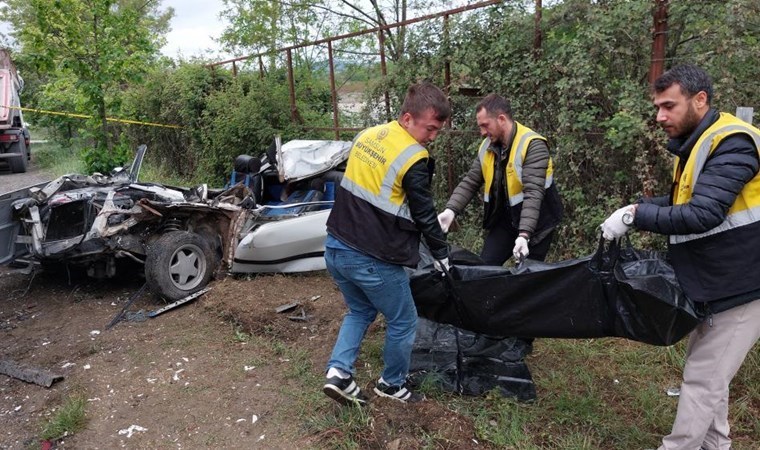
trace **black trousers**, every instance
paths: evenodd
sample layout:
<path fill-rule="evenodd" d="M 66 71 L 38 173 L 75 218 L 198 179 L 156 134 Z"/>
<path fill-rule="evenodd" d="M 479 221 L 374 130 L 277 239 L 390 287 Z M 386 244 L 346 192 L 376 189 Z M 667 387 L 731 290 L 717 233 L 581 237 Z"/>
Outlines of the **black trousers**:
<path fill-rule="evenodd" d="M 512 224 L 507 214 L 502 214 L 497 223 L 489 230 L 484 242 L 483 249 L 480 255 L 485 264 L 501 266 L 513 255 L 514 244 L 519 232 Z M 529 252 L 528 259 L 540 261 L 544 261 L 549 250 L 553 237 L 554 233 L 553 231 L 539 242 L 529 242 Z"/>

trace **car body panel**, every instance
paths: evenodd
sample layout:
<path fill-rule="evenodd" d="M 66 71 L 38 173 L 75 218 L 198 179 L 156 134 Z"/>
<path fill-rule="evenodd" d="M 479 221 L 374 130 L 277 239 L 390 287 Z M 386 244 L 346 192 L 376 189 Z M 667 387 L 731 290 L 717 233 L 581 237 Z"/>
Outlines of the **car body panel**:
<path fill-rule="evenodd" d="M 324 253 L 325 249 L 324 245 L 326 234 L 326 222 L 331 210 L 323 210 L 290 217 L 278 216 L 279 220 L 257 223 L 250 232 L 245 233 L 237 247 L 231 271 L 237 273 L 281 272 L 285 273 L 318 270 L 325 269 Z"/>

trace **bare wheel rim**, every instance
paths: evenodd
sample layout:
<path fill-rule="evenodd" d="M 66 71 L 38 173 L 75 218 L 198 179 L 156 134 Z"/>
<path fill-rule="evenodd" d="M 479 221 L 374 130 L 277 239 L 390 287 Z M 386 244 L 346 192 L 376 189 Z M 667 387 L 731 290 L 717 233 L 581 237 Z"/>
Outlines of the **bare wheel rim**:
<path fill-rule="evenodd" d="M 169 273 L 172 284 L 179 289 L 184 290 L 189 290 L 195 288 L 200 284 L 207 269 L 205 256 L 201 248 L 193 244 L 185 244 L 173 253 L 170 262 Z"/>

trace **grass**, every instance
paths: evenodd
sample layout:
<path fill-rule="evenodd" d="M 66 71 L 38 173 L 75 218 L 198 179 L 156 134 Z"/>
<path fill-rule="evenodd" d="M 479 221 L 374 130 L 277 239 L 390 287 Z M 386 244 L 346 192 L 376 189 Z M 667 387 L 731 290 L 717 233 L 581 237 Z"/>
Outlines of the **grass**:
<path fill-rule="evenodd" d="M 75 148 L 65 147 L 59 144 L 51 142 L 45 143 L 34 143 L 32 146 L 32 159 L 44 170 L 51 173 L 55 177 L 73 173 L 81 174 L 85 172 L 85 168 L 84 163 L 80 156 L 80 150 Z"/>
<path fill-rule="evenodd" d="M 85 395 L 76 394 L 65 398 L 62 405 L 48 421 L 44 424 L 40 437 L 44 440 L 57 440 L 65 436 L 74 434 L 84 428 L 86 421 L 85 409 L 86 403 Z"/>
<path fill-rule="evenodd" d="M 432 381 L 423 383 L 420 389 L 430 399 L 471 419 L 476 431 L 476 439 L 482 444 L 498 448 L 521 450 L 538 449 L 607 449 L 656 448 L 662 436 L 670 432 L 678 398 L 666 396 L 665 389 L 679 386 L 685 345 L 684 341 L 672 347 L 656 347 L 618 339 L 568 340 L 540 339 L 535 341 L 535 352 L 528 359 L 538 394 L 537 401 L 525 403 L 502 397 L 495 392 L 482 397 L 457 396 L 439 390 Z M 760 349 L 755 348 L 733 382 L 730 417 L 735 450 L 755 450 L 760 438 L 760 390 L 756 382 L 760 373 Z M 330 448 L 353 448 L 367 442 L 365 422 L 372 423 L 371 418 L 356 416 L 357 412 L 343 408 L 332 414 L 320 407 L 305 415 L 308 430 L 328 437 L 321 443 Z M 373 379 L 381 368 L 382 330 L 378 330 L 365 338 L 360 358 L 364 371 L 358 376 Z M 435 448 L 436 437 L 420 430 L 418 436 L 421 442 L 429 442 Z"/>
<path fill-rule="evenodd" d="M 55 177 L 73 173 L 78 174 L 88 174 L 81 156 L 81 148 L 74 146 L 64 146 L 51 140 L 43 143 L 35 142 L 32 146 L 32 157 L 35 163 Z M 180 187 L 196 184 L 194 180 L 181 177 L 169 168 L 162 166 L 150 158 L 150 151 L 140 169 L 139 182 L 151 182 Z M 35 129 L 33 136 L 34 140 L 43 140 L 47 137 Z"/>

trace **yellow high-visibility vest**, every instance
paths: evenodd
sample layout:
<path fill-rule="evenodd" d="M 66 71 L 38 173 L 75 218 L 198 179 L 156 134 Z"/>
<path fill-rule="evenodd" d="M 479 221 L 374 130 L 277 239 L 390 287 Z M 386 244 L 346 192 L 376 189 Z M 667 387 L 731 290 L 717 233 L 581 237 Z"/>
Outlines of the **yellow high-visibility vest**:
<path fill-rule="evenodd" d="M 355 196 L 368 202 L 379 209 L 401 218 L 412 220 L 406 200 L 406 196 L 402 186 L 403 177 L 413 164 L 429 157 L 428 151 L 421 145 L 396 121 L 367 129 L 355 138 L 349 157 L 345 173 L 341 182 L 341 186 Z"/>
<path fill-rule="evenodd" d="M 526 156 L 529 145 L 534 139 L 547 140 L 543 136 L 515 121 L 516 132 L 510 150 L 510 159 L 505 169 L 506 188 L 510 205 L 514 206 L 522 202 L 524 197 L 522 178 L 523 162 Z M 496 153 L 490 149 L 491 143 L 490 138 L 485 138 L 481 144 L 478 153 L 484 180 L 484 201 L 488 202 L 493 181 Z M 547 168 L 545 183 L 545 188 L 549 188 L 553 182 L 553 163 L 550 157 Z"/>
<path fill-rule="evenodd" d="M 680 159 L 676 157 L 674 167 L 673 205 L 681 205 L 689 202 L 692 196 L 694 187 L 702 171 L 707 160 L 724 138 L 735 134 L 742 133 L 750 136 L 754 141 L 756 148 L 760 150 L 760 130 L 728 113 L 720 113 L 719 119 L 704 131 L 693 147 L 691 152 L 682 170 L 680 168 Z M 670 243 L 676 244 L 685 242 L 715 234 L 727 230 L 752 223 L 760 220 L 760 173 L 746 184 L 733 203 L 724 222 L 712 229 L 704 233 L 685 235 L 670 235 Z"/>

